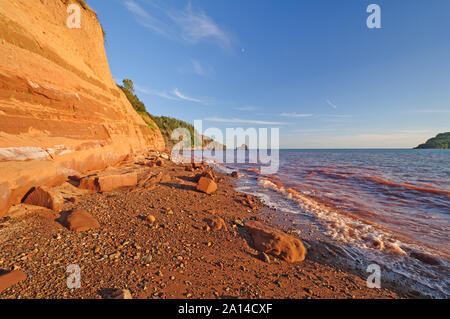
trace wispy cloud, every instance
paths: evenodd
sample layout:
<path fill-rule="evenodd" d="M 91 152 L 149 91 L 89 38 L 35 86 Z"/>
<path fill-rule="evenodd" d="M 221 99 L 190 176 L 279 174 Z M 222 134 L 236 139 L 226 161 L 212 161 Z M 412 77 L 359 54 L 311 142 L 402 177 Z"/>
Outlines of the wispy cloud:
<path fill-rule="evenodd" d="M 422 129 L 418 130 L 400 130 L 397 132 L 401 133 L 410 134 L 415 134 L 428 133 L 432 132 L 431 130 L 427 129 Z"/>
<path fill-rule="evenodd" d="M 139 5 L 137 1 L 131 0 L 126 0 L 124 3 L 125 7 L 134 15 L 136 20 L 139 24 L 160 34 L 172 38 L 179 39 L 191 44 L 196 44 L 205 41 L 213 42 L 223 49 L 231 49 L 233 43 L 231 35 L 220 26 L 200 8 L 194 9 L 190 1 L 185 8 L 181 10 L 170 8 L 166 5 L 157 5 L 151 1 L 147 2 L 153 5 L 154 10 L 152 12 L 154 15 L 149 14 L 143 7 Z M 158 14 L 159 18 L 154 17 Z"/>
<path fill-rule="evenodd" d="M 185 94 L 183 94 L 180 90 L 176 88 L 171 91 L 162 91 L 151 89 L 145 88 L 138 85 L 135 85 L 135 87 L 136 91 L 144 94 L 157 96 L 163 98 L 176 101 L 188 101 L 190 102 L 206 104 L 207 103 L 203 100 L 196 98 L 190 97 Z"/>
<path fill-rule="evenodd" d="M 328 105 L 335 109 L 337 109 L 337 106 L 328 99 L 325 100 Z"/>
<path fill-rule="evenodd" d="M 180 101 L 180 99 L 172 95 L 171 94 L 170 92 L 160 91 L 152 89 L 148 89 L 137 85 L 135 83 L 135 89 L 136 91 L 144 94 L 151 95 L 159 96 L 159 97 L 167 99 L 172 100 Z"/>
<path fill-rule="evenodd" d="M 205 103 L 205 102 L 201 100 L 196 98 L 190 97 L 182 93 L 177 89 L 174 89 L 172 92 L 175 96 L 182 100 L 198 103 Z"/>
<path fill-rule="evenodd" d="M 164 23 L 152 16 L 136 2 L 131 0 L 129 0 L 124 2 L 125 7 L 134 15 L 136 20 L 139 24 L 164 36 L 168 36 L 168 33 L 164 29 L 166 28 Z"/>
<path fill-rule="evenodd" d="M 314 115 L 312 114 L 301 114 L 297 113 L 293 112 L 295 113 L 281 113 L 280 116 L 284 117 L 297 118 L 301 118 L 310 117 Z"/>
<path fill-rule="evenodd" d="M 311 133 L 328 132 L 337 131 L 340 129 L 330 129 L 325 128 L 321 129 L 298 129 L 291 132 L 296 133 L 307 134 Z"/>
<path fill-rule="evenodd" d="M 237 124 L 247 124 L 268 125 L 287 125 L 291 123 L 281 122 L 264 121 L 260 120 L 250 120 L 244 119 L 230 118 L 210 117 L 211 118 L 206 118 L 203 120 L 207 121 L 224 123 Z"/>
<path fill-rule="evenodd" d="M 182 30 L 182 38 L 191 43 L 195 44 L 203 40 L 212 40 L 223 48 L 227 49 L 231 48 L 232 41 L 230 35 L 220 27 L 208 16 L 200 9 L 196 11 L 193 9 L 190 1 L 183 11 L 174 11 L 168 12 L 169 16 Z"/>
<path fill-rule="evenodd" d="M 318 114 L 317 117 L 318 118 L 326 122 L 331 123 L 350 123 L 355 121 L 356 115 L 352 115 L 334 114 Z"/>
<path fill-rule="evenodd" d="M 418 113 L 450 113 L 450 110 L 440 109 L 442 110 L 436 109 L 434 110 L 416 110 L 413 112 Z"/>
<path fill-rule="evenodd" d="M 192 66 L 194 71 L 197 75 L 207 77 L 211 76 L 214 72 L 214 69 L 210 66 L 206 66 L 200 63 L 199 61 L 193 59 L 191 60 Z"/>
<path fill-rule="evenodd" d="M 239 107 L 235 108 L 235 110 L 240 111 L 256 111 L 258 108 L 254 106 L 241 106 L 243 107 Z"/>

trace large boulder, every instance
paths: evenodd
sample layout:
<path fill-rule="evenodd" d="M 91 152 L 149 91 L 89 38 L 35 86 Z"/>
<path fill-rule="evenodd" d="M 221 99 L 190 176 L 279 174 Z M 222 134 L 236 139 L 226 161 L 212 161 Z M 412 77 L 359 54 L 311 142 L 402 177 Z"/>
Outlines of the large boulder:
<path fill-rule="evenodd" d="M 65 219 L 64 224 L 70 231 L 84 231 L 94 229 L 101 227 L 97 220 L 84 210 L 77 210 L 70 213 Z"/>
<path fill-rule="evenodd" d="M 26 275 L 23 271 L 17 270 L 15 270 L 8 273 L 1 275 L 0 276 L 0 293 L 21 281 L 25 280 L 26 279 Z"/>
<path fill-rule="evenodd" d="M 55 211 L 61 211 L 63 206 L 64 201 L 61 195 L 57 194 L 49 189 L 48 187 L 43 186 L 39 186 L 30 192 L 26 197 L 23 202 L 27 204 L 45 207 Z"/>
<path fill-rule="evenodd" d="M 99 176 L 94 175 L 85 177 L 80 180 L 79 188 L 100 192 L 109 191 L 124 187 L 131 187 L 137 185 L 137 172 L 131 172 L 133 173 L 118 174 Z"/>
<path fill-rule="evenodd" d="M 201 177 L 199 181 L 198 182 L 197 187 L 196 189 L 207 194 L 211 194 L 215 192 L 217 189 L 217 184 L 211 179 L 207 177 Z"/>
<path fill-rule="evenodd" d="M 301 261 L 305 260 L 306 253 L 306 249 L 301 241 L 298 239 L 283 233 L 274 230 L 256 221 L 249 221 L 245 223 L 245 229 L 252 235 L 254 246 L 258 251 L 275 256 L 290 263 Z"/>

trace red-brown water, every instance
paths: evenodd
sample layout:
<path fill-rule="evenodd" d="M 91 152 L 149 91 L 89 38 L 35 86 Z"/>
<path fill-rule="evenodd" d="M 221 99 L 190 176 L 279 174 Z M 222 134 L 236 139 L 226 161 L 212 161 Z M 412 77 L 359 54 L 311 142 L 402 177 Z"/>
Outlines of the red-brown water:
<path fill-rule="evenodd" d="M 259 174 L 257 164 L 225 164 L 228 169 L 240 169 L 248 178 L 241 179 L 240 190 L 260 195 L 269 205 L 277 206 L 279 210 L 291 213 L 294 219 L 300 226 L 303 219 L 314 220 L 324 235 L 346 247 L 352 256 L 362 256 L 369 261 L 375 261 L 391 271 L 409 278 L 425 288 L 425 292 L 440 297 L 449 297 L 450 221 L 450 150 L 288 150 L 279 152 L 279 171 L 275 175 L 266 176 Z"/>

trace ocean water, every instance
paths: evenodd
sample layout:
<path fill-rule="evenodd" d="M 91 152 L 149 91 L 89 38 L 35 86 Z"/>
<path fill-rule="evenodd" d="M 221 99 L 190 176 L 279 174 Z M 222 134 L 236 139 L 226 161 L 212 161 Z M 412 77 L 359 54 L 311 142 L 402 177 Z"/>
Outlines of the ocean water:
<path fill-rule="evenodd" d="M 268 205 L 289 216 L 293 226 L 298 227 L 300 233 L 315 233 L 325 240 L 338 244 L 344 249 L 350 262 L 363 268 L 370 263 L 376 263 L 380 265 L 385 280 L 397 281 L 416 290 L 435 297 L 446 298 L 450 296 L 449 280 L 450 236 L 450 150 L 390 150 L 279 150 L 279 171 L 272 175 L 261 175 L 258 164 L 242 163 L 228 163 L 217 166 L 228 172 L 238 169 L 243 177 L 238 182 L 238 189 L 260 197 Z M 240 153 L 242 162 L 244 156 L 248 160 L 249 152 Z"/>

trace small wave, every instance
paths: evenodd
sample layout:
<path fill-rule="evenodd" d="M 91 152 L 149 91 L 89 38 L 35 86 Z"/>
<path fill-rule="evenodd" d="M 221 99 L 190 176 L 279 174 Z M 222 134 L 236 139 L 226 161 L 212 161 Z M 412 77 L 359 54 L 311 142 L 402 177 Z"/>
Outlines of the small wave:
<path fill-rule="evenodd" d="M 368 220 L 362 219 L 358 216 L 348 213 L 343 214 L 333 210 L 306 195 L 302 194 L 291 188 L 287 188 L 279 182 L 270 180 L 265 178 L 259 178 L 259 182 L 262 187 L 273 190 L 279 193 L 284 194 L 287 198 L 296 202 L 302 210 L 314 213 L 320 219 L 327 222 L 326 224 L 327 232 L 332 238 L 357 245 L 362 248 L 369 249 L 387 250 L 406 255 L 406 252 L 400 248 L 401 244 L 397 239 L 389 238 L 379 230 L 383 227 Z"/>
<path fill-rule="evenodd" d="M 450 191 L 446 190 L 437 189 L 428 187 L 417 186 L 408 184 L 400 183 L 393 182 L 376 176 L 363 176 L 364 179 L 372 181 L 380 184 L 397 187 L 404 188 L 426 192 L 438 194 L 443 194 L 450 195 Z"/>
<path fill-rule="evenodd" d="M 334 240 L 350 245 L 354 251 L 378 263 L 383 264 L 394 272 L 432 289 L 431 293 L 436 289 L 446 295 L 448 294 L 447 288 L 443 287 L 440 277 L 441 268 L 437 269 L 435 265 L 441 265 L 445 270 L 448 264 L 444 259 L 437 257 L 425 247 L 404 240 L 400 240 L 386 228 L 380 225 L 361 218 L 355 215 L 339 211 L 321 203 L 307 195 L 297 191 L 269 178 L 259 177 L 258 184 L 265 189 L 271 190 L 283 195 L 287 199 L 296 203 L 301 211 L 314 216 L 325 228 L 325 234 L 329 236 Z M 435 296 L 443 296 L 438 294 Z"/>

